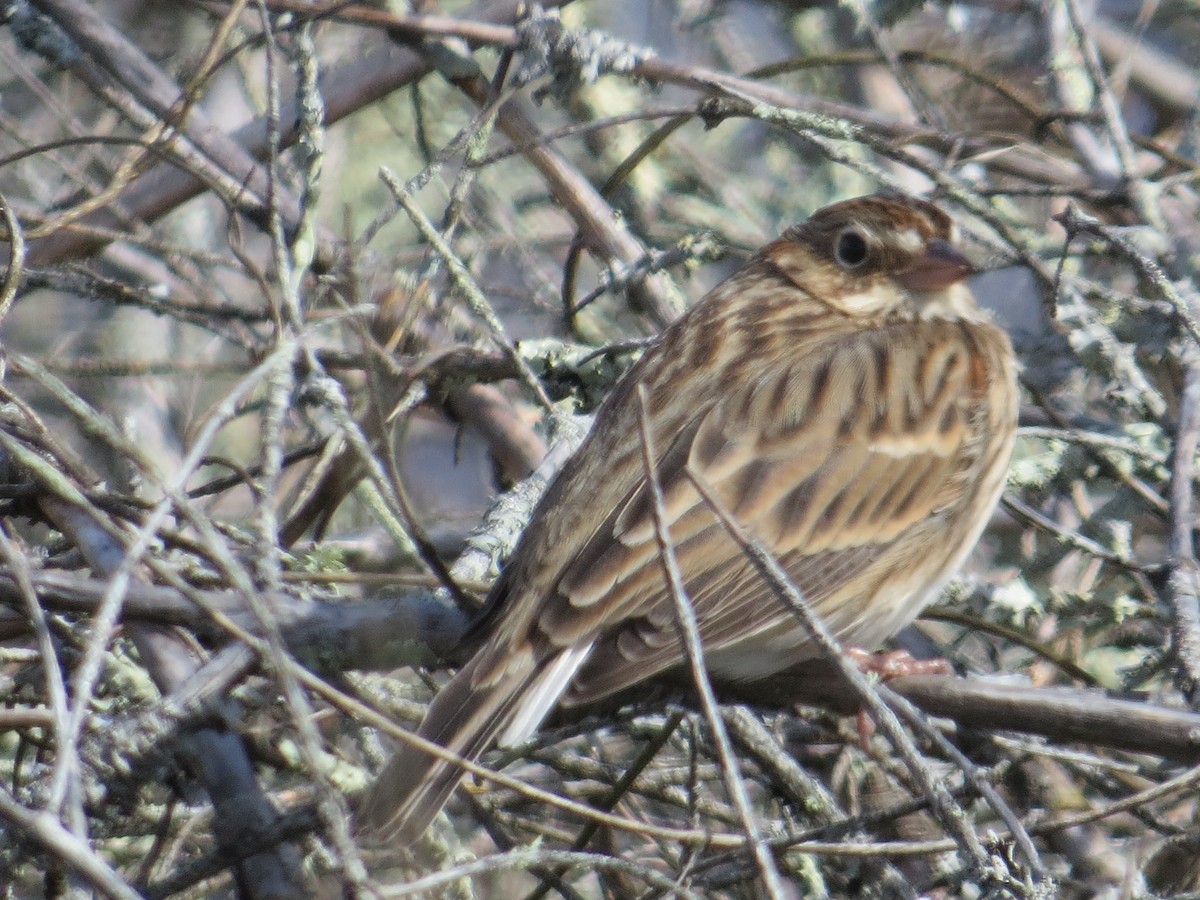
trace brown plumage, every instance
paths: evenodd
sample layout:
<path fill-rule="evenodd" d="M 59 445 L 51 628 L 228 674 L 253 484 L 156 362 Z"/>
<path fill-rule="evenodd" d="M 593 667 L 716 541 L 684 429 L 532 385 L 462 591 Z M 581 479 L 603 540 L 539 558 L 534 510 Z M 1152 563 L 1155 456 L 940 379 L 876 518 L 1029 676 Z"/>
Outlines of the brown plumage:
<path fill-rule="evenodd" d="M 482 646 L 432 703 L 419 733 L 472 760 L 495 743 L 516 744 L 534 731 L 553 705 L 591 702 L 680 664 L 685 658 L 656 546 L 653 515 L 641 459 L 637 386 L 644 387 L 673 544 L 698 621 L 710 671 L 729 679 L 761 678 L 815 655 L 805 630 L 775 598 L 693 487 L 686 472 L 697 472 L 734 514 L 777 555 L 814 609 L 846 644 L 874 648 L 912 621 L 971 551 L 998 498 L 1012 451 L 1017 404 L 1013 354 L 1007 337 L 976 305 L 962 282 L 971 269 L 954 246 L 954 225 L 945 213 L 927 202 L 874 195 L 829 206 L 767 246 L 663 333 L 606 399 L 584 444 L 551 485 L 491 595 L 487 612 L 476 627 Z M 422 833 L 461 778 L 457 767 L 405 746 L 387 766 L 360 811 L 360 829 L 377 838 L 408 841 Z"/>

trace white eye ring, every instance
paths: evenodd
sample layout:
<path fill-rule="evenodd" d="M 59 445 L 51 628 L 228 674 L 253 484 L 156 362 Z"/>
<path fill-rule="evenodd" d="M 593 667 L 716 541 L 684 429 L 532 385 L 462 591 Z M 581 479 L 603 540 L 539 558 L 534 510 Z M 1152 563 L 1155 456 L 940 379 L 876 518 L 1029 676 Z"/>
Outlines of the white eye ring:
<path fill-rule="evenodd" d="M 855 227 L 848 227 L 839 233 L 834 242 L 834 255 L 837 262 L 845 269 L 852 270 L 860 267 L 867 261 L 870 255 L 870 246 L 868 240 L 861 230 Z"/>

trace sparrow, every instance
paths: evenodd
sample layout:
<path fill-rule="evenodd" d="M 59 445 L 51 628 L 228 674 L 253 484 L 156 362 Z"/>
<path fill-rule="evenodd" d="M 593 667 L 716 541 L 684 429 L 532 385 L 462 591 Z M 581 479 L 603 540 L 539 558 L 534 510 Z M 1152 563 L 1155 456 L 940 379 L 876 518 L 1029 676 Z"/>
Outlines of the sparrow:
<path fill-rule="evenodd" d="M 434 698 L 418 734 L 471 761 L 493 746 L 523 743 L 554 707 L 592 703 L 687 662 L 656 541 L 653 502 L 643 463 L 640 418 L 645 407 L 669 532 L 712 676 L 730 681 L 760 679 L 819 655 L 807 632 L 775 596 L 694 486 L 697 478 L 778 558 L 813 609 L 845 645 L 875 649 L 913 620 L 964 562 L 984 528 L 1005 483 L 1017 422 L 1016 364 L 1008 337 L 975 302 L 965 282 L 973 269 L 959 249 L 951 216 L 928 201 L 877 194 L 830 205 L 768 244 L 664 331 L 605 399 L 587 438 L 547 490 L 467 639 L 479 649 Z M 408 843 L 421 835 L 462 778 L 458 766 L 406 745 L 387 764 L 359 810 L 358 830 L 373 841 Z"/>

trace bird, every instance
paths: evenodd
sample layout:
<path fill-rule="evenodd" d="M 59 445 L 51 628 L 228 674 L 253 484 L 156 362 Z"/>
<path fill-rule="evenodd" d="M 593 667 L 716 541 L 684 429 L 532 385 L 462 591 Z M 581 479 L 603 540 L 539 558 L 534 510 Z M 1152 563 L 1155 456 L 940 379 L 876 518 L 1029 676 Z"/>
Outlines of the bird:
<path fill-rule="evenodd" d="M 553 708 L 590 704 L 686 663 L 675 603 L 659 556 L 654 502 L 641 451 L 651 445 L 670 539 L 695 616 L 710 676 L 737 682 L 763 678 L 820 655 L 808 633 L 772 591 L 697 489 L 697 479 L 779 560 L 807 602 L 845 646 L 875 649 L 914 620 L 966 560 L 996 506 L 1005 483 L 1015 438 L 1018 405 L 1017 366 L 1008 336 L 975 301 L 966 282 L 973 269 L 960 248 L 953 218 L 930 200 L 878 193 L 828 205 L 766 245 L 662 332 L 601 403 L 587 438 L 550 484 L 465 639 L 478 649 L 433 699 L 417 733 L 472 762 L 493 746 L 515 746 L 530 738 Z M 386 764 L 358 810 L 357 829 L 374 842 L 407 845 L 421 836 L 462 779 L 461 767 L 407 744 Z"/>

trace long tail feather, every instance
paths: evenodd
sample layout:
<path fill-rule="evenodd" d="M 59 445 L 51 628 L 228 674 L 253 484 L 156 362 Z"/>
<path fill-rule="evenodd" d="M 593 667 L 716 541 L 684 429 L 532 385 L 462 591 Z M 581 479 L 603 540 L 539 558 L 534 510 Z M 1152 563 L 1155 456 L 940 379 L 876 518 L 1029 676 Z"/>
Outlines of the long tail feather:
<path fill-rule="evenodd" d="M 481 658 L 473 659 L 437 694 L 417 733 L 473 763 L 496 741 L 497 736 L 517 722 L 523 734 L 532 732 L 569 684 L 571 679 L 588 654 L 586 649 L 572 648 L 539 665 L 531 656 L 525 660 L 511 659 L 503 676 L 480 685 L 476 672 Z M 463 769 L 453 762 L 432 755 L 407 744 L 397 751 L 368 793 L 358 815 L 358 833 L 381 843 L 405 845 L 417 839 L 439 812 L 463 777 Z"/>

